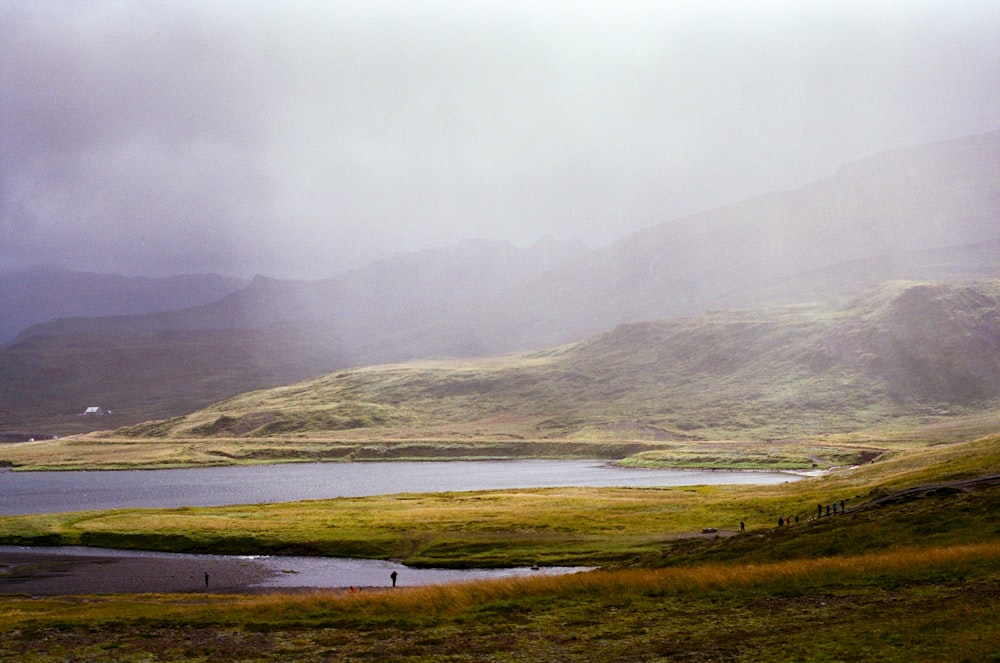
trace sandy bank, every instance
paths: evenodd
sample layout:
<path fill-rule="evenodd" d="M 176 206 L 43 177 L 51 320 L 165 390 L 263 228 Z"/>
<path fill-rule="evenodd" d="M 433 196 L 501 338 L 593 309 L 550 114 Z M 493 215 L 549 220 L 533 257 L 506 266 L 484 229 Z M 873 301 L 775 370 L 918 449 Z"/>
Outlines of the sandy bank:
<path fill-rule="evenodd" d="M 99 555 L 70 556 L 24 550 L 15 552 L 0 552 L 0 594 L 26 594 L 36 596 L 119 593 L 174 593 L 197 592 L 228 593 L 256 593 L 269 590 L 255 587 L 276 573 L 251 559 L 211 558 L 200 560 L 143 556 Z"/>

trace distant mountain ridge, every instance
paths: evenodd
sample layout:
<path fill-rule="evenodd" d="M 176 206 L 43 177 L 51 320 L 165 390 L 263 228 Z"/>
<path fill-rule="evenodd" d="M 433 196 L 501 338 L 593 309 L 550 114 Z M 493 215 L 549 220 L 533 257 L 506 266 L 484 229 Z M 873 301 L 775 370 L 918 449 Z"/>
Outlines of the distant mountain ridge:
<path fill-rule="evenodd" d="M 632 234 L 511 293 L 502 304 L 489 303 L 476 317 L 489 319 L 491 328 L 507 326 L 506 334 L 522 337 L 509 347 L 531 347 L 538 339 L 550 344 L 576 340 L 623 322 L 696 314 L 707 309 L 815 300 L 848 293 L 892 278 L 929 279 L 938 274 L 938 259 L 928 253 L 950 247 L 970 252 L 953 260 L 952 278 L 979 278 L 1000 275 L 1000 255 L 982 256 L 981 248 L 1000 239 L 1000 131 L 983 135 L 897 150 L 841 167 L 836 174 L 798 189 L 773 193 L 660 224 Z M 841 266 L 856 269 L 867 263 L 882 263 L 869 277 L 860 271 L 842 273 L 842 287 L 807 281 L 797 284 L 798 276 L 826 268 L 839 272 Z M 773 285 L 785 280 L 784 292 L 776 292 Z"/>
<path fill-rule="evenodd" d="M 132 277 L 71 271 L 57 267 L 35 267 L 0 273 L 0 346 L 14 339 L 18 333 L 31 326 L 56 319 L 82 316 L 93 318 L 117 315 L 133 315 L 187 308 L 215 301 L 246 286 L 246 281 L 214 274 L 180 275 L 162 278 Z"/>
<path fill-rule="evenodd" d="M 401 359 L 428 354 L 493 353 L 577 340 L 622 322 L 688 315 L 715 308 L 814 300 L 847 293 L 891 279 L 978 278 L 1000 275 L 1000 254 L 988 255 L 1000 236 L 1000 131 L 979 136 L 895 150 L 841 167 L 834 175 L 797 189 L 769 194 L 650 227 L 594 251 L 549 240 L 528 251 L 497 242 L 470 239 L 456 246 L 399 255 L 323 281 L 285 281 L 258 276 L 247 288 L 222 300 L 187 310 L 110 320 L 62 321 L 29 329 L 24 335 L 239 328 L 254 329 L 296 321 L 327 321 L 332 329 L 343 331 L 345 344 L 377 337 L 383 349 L 372 361 Z M 950 272 L 943 274 L 941 250 L 951 253 Z M 435 342 L 434 334 L 462 341 Z M 826 267 L 832 279 L 815 278 Z"/>
<path fill-rule="evenodd" d="M 529 280 L 558 265 L 582 255 L 588 249 L 578 242 L 560 242 L 547 238 L 528 248 L 518 248 L 508 243 L 470 239 L 449 247 L 398 254 L 331 278 L 317 281 L 282 280 L 258 275 L 245 287 L 218 300 L 181 310 L 88 319 L 63 319 L 35 325 L 23 331 L 21 337 L 86 333 L 141 333 L 218 329 L 261 329 L 284 323 L 330 321 L 333 326 L 376 326 L 387 318 L 402 323 L 435 318 Z"/>
<path fill-rule="evenodd" d="M 282 380 L 296 380 L 339 368 L 438 356 L 471 357 L 550 347 L 589 338 L 624 323 L 692 316 L 710 310 L 829 300 L 888 280 L 987 279 L 1000 276 L 1000 131 L 984 135 L 894 151 L 845 166 L 829 177 L 798 189 L 774 193 L 653 226 L 595 250 L 552 241 L 521 250 L 502 243 L 470 240 L 449 248 L 404 254 L 319 282 L 288 281 L 259 277 L 243 289 L 208 304 L 175 311 L 109 318 L 63 319 L 25 329 L 17 343 L 0 352 L 0 429 L 50 410 L 70 411 L 70 391 L 76 392 L 73 409 L 85 401 L 124 397 L 116 411 L 150 415 L 148 405 L 132 411 L 129 404 L 150 401 L 144 394 L 158 393 L 157 413 L 182 413 L 168 394 L 188 387 L 157 382 L 158 356 L 175 358 L 162 371 L 177 376 L 177 340 L 204 334 L 197 345 L 209 360 L 188 363 L 187 384 L 220 385 L 200 392 L 204 403 Z M 84 337 L 94 353 L 116 358 L 114 346 L 123 344 L 143 359 L 141 370 L 123 359 L 101 364 L 78 361 Z M 77 373 L 65 376 L 62 397 L 42 381 L 48 364 L 60 364 L 60 352 Z M 239 330 L 245 357 L 209 349 L 225 342 L 227 330 Z M 131 389 L 125 394 L 106 387 L 131 370 Z M 284 336 L 299 354 L 277 350 Z M 26 418 L 20 407 L 33 402 L 35 414 Z M 250 338 L 258 339 L 261 351 L 255 352 Z M 265 363 L 263 374 L 248 368 Z M 224 389 L 217 375 L 230 376 Z"/>

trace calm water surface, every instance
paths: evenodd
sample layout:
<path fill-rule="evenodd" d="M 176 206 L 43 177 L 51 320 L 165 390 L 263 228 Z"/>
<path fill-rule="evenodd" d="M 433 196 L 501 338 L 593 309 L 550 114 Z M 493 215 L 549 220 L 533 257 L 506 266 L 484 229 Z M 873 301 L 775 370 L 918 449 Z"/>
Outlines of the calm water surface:
<path fill-rule="evenodd" d="M 570 460 L 519 460 L 515 461 L 466 461 L 307 463 L 145 471 L 92 471 L 26 472 L 0 471 L 0 515 L 9 515 L 123 508 L 148 508 L 268 503 L 388 494 L 552 487 L 643 487 L 733 484 L 775 484 L 802 478 L 788 473 L 629 469 L 614 466 L 604 461 Z"/>
<path fill-rule="evenodd" d="M 149 551 L 121 550 L 76 546 L 54 547 L 34 547 L 0 546 L 0 557 L 5 553 L 37 553 L 43 555 L 58 555 L 67 559 L 78 557 L 96 557 L 119 558 L 131 557 L 202 561 L 217 560 L 252 565 L 268 572 L 263 580 L 249 584 L 248 588 L 302 588 L 391 587 L 391 573 L 397 573 L 397 586 L 403 587 L 474 581 L 484 579 L 567 574 L 589 570 L 593 567 L 527 567 L 484 569 L 453 569 L 411 568 L 396 562 L 381 560 L 294 556 L 266 556 L 256 555 L 238 556 L 172 553 Z"/>

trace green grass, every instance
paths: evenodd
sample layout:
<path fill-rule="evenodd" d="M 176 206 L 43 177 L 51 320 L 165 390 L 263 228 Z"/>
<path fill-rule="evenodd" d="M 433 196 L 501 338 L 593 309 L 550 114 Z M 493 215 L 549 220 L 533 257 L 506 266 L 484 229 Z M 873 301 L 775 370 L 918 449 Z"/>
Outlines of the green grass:
<path fill-rule="evenodd" d="M 836 467 L 858 465 L 870 462 L 884 453 L 884 449 L 843 444 L 827 444 L 808 442 L 773 441 L 755 444 L 727 442 L 663 443 L 658 449 L 636 452 L 620 463 L 627 466 L 657 468 L 756 469 L 791 470 L 826 470 Z"/>
<path fill-rule="evenodd" d="M 289 462 L 332 462 L 422 460 L 481 460 L 527 458 L 577 459 L 620 459 L 661 445 L 642 441 L 534 440 L 440 440 L 424 439 L 392 440 L 312 439 L 158 438 L 82 437 L 17 444 L 0 448 L 1 462 L 17 470 L 153 469 L 200 466 Z"/>
<path fill-rule="evenodd" d="M 780 486 L 741 486 L 664 489 L 585 489 L 409 495 L 263 506 L 119 511 L 0 518 L 2 540 L 226 551 L 316 552 L 393 557 L 432 564 L 601 563 L 605 570 L 560 577 L 539 577 L 409 589 L 250 596 L 162 595 L 33 598 L 14 596 L 0 597 L 0 660 L 200 660 L 585 661 L 987 661 L 1000 659 L 1000 532 L 995 515 L 1000 509 L 1000 484 L 980 478 L 1000 474 L 1000 435 L 973 441 L 893 450 L 868 465 Z M 702 526 L 734 524 L 742 517 L 751 526 L 747 535 L 685 537 Z M 847 498 L 849 514 L 812 519 L 816 504 Z M 800 523 L 777 528 L 776 514 L 800 516 Z"/>
<path fill-rule="evenodd" d="M 767 533 L 773 554 L 791 554 L 809 541 L 812 550 L 842 552 L 888 545 L 879 527 L 897 544 L 921 544 L 921 531 L 932 530 L 940 534 L 925 539 L 936 544 L 982 542 L 977 533 L 995 496 L 993 489 L 950 495 L 952 510 L 946 518 L 932 509 L 918 513 L 906 511 L 931 502 L 918 500 L 888 504 L 852 516 L 852 532 L 865 532 L 857 541 L 845 537 L 838 529 L 843 521 L 824 519 L 807 526 L 818 505 L 844 499 L 852 509 L 913 487 L 965 479 L 1000 472 L 1000 438 L 995 436 L 976 441 L 895 452 L 857 469 L 833 472 L 822 477 L 772 486 L 714 486 L 636 489 L 574 488 L 384 496 L 263 505 L 29 515 L 0 518 L 0 542 L 143 548 L 182 552 L 273 553 L 396 558 L 415 565 L 454 566 L 506 566 L 524 564 L 610 564 L 673 547 L 677 536 L 710 528 L 734 532 L 742 519 L 752 532 Z M 797 518 L 809 538 L 797 539 L 798 528 L 773 529 L 779 518 Z"/>
<path fill-rule="evenodd" d="M 7 660 L 250 660 L 538 661 L 559 660 L 610 661 L 774 661 L 868 661 L 993 660 L 1000 652 L 1000 614 L 993 603 L 1000 588 L 1000 546 L 993 544 L 898 550 L 892 553 L 761 564 L 703 564 L 680 569 L 606 571 L 554 578 L 497 581 L 462 585 L 342 594 L 319 592 L 311 595 L 239 597 L 211 596 L 159 596 L 28 599 L 19 597 L 0 598 L 0 655 Z"/>
<path fill-rule="evenodd" d="M 348 430 L 334 437 L 315 434 L 308 436 L 247 438 L 217 437 L 130 437 L 96 435 L 0 446 L 0 463 L 16 470 L 153 469 L 200 466 L 289 462 L 321 462 L 539 458 L 612 460 L 628 466 L 725 469 L 820 470 L 868 462 L 888 451 L 972 440 L 994 430 L 999 416 L 993 411 L 964 416 L 936 417 L 918 424 L 898 421 L 871 430 L 796 439 L 732 440 L 649 440 L 630 434 L 636 423 L 616 427 L 614 436 L 589 436 L 567 439 L 516 438 L 488 435 L 481 431 L 461 437 L 429 438 L 417 436 L 370 438 Z"/>

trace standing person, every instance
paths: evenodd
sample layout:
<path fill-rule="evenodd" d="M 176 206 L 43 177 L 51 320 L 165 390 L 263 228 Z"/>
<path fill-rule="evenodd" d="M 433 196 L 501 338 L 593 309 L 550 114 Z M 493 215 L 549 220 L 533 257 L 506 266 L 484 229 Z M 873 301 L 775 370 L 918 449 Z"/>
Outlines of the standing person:
<path fill-rule="evenodd" d="M 823 506 L 824 505 L 820 504 L 818 506 L 818 518 L 822 517 L 823 513 Z"/>
<path fill-rule="evenodd" d="M 396 587 L 398 573 L 394 570 L 390 575 L 391 581 L 392 583 L 392 587 Z"/>
<path fill-rule="evenodd" d="M 741 520 L 740 523 L 740 534 L 745 533 L 745 522 Z"/>
<path fill-rule="evenodd" d="M 205 571 L 204 577 L 205 587 L 207 588 L 209 585 L 209 574 L 206 572 Z"/>

